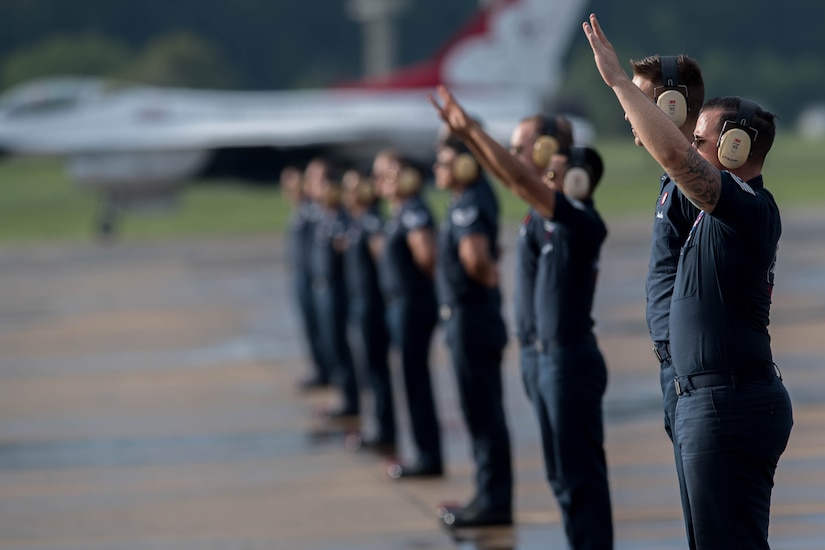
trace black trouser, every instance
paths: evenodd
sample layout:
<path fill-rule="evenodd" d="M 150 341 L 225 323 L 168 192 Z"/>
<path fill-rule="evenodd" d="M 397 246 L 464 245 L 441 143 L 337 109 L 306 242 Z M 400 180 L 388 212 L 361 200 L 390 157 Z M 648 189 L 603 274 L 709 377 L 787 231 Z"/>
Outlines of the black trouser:
<path fill-rule="evenodd" d="M 512 513 L 513 480 L 510 439 L 504 411 L 502 373 L 502 353 L 506 339 L 506 331 L 497 311 L 458 306 L 452 307 L 445 325 L 447 343 L 449 347 L 456 376 L 462 410 L 472 444 L 472 452 L 476 466 L 476 493 L 472 501 L 478 508 Z"/>
<path fill-rule="evenodd" d="M 302 328 L 307 345 L 312 365 L 312 378 L 319 382 L 328 383 L 331 379 L 331 369 L 324 355 L 319 326 L 311 278 L 304 273 L 294 273 L 293 283 L 296 295 L 296 303 L 301 321 Z"/>
<path fill-rule="evenodd" d="M 613 548 L 613 527 L 604 443 L 602 399 L 606 389 L 607 377 L 606 365 L 594 338 L 576 345 L 539 353 L 538 384 L 535 406 L 541 431 L 547 477 L 559 504 L 566 534 L 571 548 L 578 550 L 608 550 Z"/>
<path fill-rule="evenodd" d="M 790 399 L 780 377 L 770 375 L 760 380 L 695 388 L 679 396 L 676 411 L 674 432 L 679 443 L 686 484 L 691 506 L 691 524 L 698 549 L 768 549 L 768 531 L 771 495 L 777 463 L 787 444 L 793 423 Z"/>
<path fill-rule="evenodd" d="M 388 325 L 392 342 L 397 348 L 399 352 L 413 440 L 417 448 L 419 464 L 424 468 L 442 469 L 443 459 L 439 424 L 437 418 L 430 369 L 430 347 L 437 320 L 435 297 L 428 301 L 416 296 L 409 298 L 396 298 L 388 301 L 386 308 Z"/>
<path fill-rule="evenodd" d="M 341 284 L 328 284 L 316 281 L 314 285 L 315 304 L 319 327 L 320 338 L 323 345 L 323 352 L 332 368 L 332 378 L 342 395 L 342 410 L 352 414 L 360 413 L 359 390 L 347 334 L 347 299 L 346 291 Z"/>
<path fill-rule="evenodd" d="M 528 342 L 520 342 L 519 353 L 519 358 L 522 381 L 525 393 L 531 404 L 535 404 L 536 400 L 536 393 L 538 390 L 538 352 L 536 348 L 535 341 Z"/>
<path fill-rule="evenodd" d="M 681 502 L 689 550 L 696 550 L 696 544 L 692 529 L 691 520 L 690 504 L 684 478 L 684 474 L 679 446 L 674 434 L 675 412 L 678 398 L 674 385 L 675 371 L 673 367 L 668 343 L 659 343 L 655 345 L 660 361 L 660 382 L 663 394 L 664 424 L 665 430 L 673 445 L 676 469 L 680 492 Z"/>
<path fill-rule="evenodd" d="M 383 443 L 396 443 L 396 422 L 393 402 L 391 378 L 388 359 L 389 339 L 383 304 L 367 300 L 359 299 L 351 303 L 350 316 L 355 342 L 358 349 L 358 355 L 364 366 L 363 370 L 372 393 L 373 401 L 373 409 L 376 425 L 375 439 Z"/>

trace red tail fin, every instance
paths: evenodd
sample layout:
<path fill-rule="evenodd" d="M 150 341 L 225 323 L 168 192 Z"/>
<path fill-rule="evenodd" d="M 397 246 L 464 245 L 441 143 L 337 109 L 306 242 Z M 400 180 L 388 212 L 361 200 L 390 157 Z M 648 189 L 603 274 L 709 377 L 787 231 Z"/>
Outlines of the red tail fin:
<path fill-rule="evenodd" d="M 554 87 L 561 75 L 561 63 L 574 32 L 578 31 L 577 22 L 586 3 L 579 0 L 498 0 L 483 7 L 429 59 L 400 69 L 386 76 L 347 83 L 344 87 L 381 90 L 428 88 L 441 84 L 452 86 L 525 86 L 546 91 Z"/>

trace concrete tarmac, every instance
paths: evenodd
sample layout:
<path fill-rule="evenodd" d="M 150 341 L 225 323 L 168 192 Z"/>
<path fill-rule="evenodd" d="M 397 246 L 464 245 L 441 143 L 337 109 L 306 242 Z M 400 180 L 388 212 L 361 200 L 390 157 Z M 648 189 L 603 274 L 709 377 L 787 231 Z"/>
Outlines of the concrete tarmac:
<path fill-rule="evenodd" d="M 381 459 L 346 450 L 341 433 L 354 425 L 333 427 L 317 420 L 316 409 L 336 402 L 330 392 L 307 396 L 295 392 L 295 381 L 305 373 L 304 347 L 293 310 L 281 236 L 163 242 L 0 247 L 0 550 L 204 550 L 539 549 L 566 547 L 557 506 L 544 477 L 538 429 L 523 392 L 514 341 L 508 346 L 505 365 L 507 414 L 513 440 L 516 480 L 516 526 L 451 535 L 439 527 L 434 511 L 439 502 L 470 497 L 473 469 L 452 373 L 440 331 L 432 347 L 439 414 L 446 446 L 447 476 L 440 480 L 400 482 L 388 480 Z M 610 219 L 595 310 L 598 337 L 611 374 L 606 399 L 606 442 L 616 530 L 616 549 L 686 549 L 671 446 L 663 429 L 658 375 L 644 321 L 644 283 L 651 223 L 646 219 Z M 825 549 L 825 222 L 825 215 L 812 211 L 783 212 L 785 227 L 780 250 L 771 327 L 775 355 L 794 403 L 795 427 L 775 479 L 770 538 L 773 548 L 785 550 Z M 514 226 L 503 231 L 506 296 L 512 296 Z M 400 402 L 403 454 L 410 451 L 407 421 Z"/>

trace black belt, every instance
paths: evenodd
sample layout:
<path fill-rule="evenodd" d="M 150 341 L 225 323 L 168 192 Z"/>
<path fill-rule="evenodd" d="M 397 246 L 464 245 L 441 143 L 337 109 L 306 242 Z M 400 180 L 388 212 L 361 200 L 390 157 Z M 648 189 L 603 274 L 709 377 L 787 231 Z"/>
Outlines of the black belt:
<path fill-rule="evenodd" d="M 671 357 L 670 348 L 669 343 L 665 342 L 666 343 L 656 344 L 653 349 L 654 354 L 659 361 L 661 363 L 670 359 Z"/>
<path fill-rule="evenodd" d="M 763 365 L 755 368 L 732 370 L 705 371 L 674 378 L 674 384 L 678 397 L 695 389 L 705 387 L 730 385 L 734 386 L 738 383 L 747 383 L 765 379 L 775 376 L 782 378 L 776 365 Z"/>

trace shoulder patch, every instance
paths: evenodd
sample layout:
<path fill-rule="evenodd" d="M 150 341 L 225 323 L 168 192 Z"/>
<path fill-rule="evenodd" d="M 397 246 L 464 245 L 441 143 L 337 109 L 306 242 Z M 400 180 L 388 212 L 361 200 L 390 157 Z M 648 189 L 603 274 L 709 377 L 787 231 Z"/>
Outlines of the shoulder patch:
<path fill-rule="evenodd" d="M 739 186 L 742 190 L 752 195 L 756 195 L 755 194 L 754 190 L 743 180 L 739 177 L 734 174 L 729 172 L 731 177 Z"/>
<path fill-rule="evenodd" d="M 401 216 L 401 223 L 409 230 L 418 229 L 426 225 L 427 220 L 427 215 L 425 212 L 418 210 L 411 210 L 404 212 Z"/>
<path fill-rule="evenodd" d="M 527 225 L 530 221 L 532 217 L 532 210 L 528 210 L 528 211 L 525 215 L 522 220 L 522 225 Z"/>
<path fill-rule="evenodd" d="M 451 213 L 451 220 L 454 225 L 461 227 L 467 227 L 477 220 L 479 216 L 479 209 L 475 205 L 463 208 L 455 208 Z"/>

